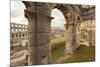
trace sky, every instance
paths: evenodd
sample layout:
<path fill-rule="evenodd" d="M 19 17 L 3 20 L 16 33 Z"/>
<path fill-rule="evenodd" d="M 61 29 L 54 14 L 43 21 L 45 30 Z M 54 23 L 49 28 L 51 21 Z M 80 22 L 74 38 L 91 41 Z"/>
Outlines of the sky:
<path fill-rule="evenodd" d="M 24 24 L 28 24 L 28 20 L 24 17 L 24 9 L 26 9 L 24 4 L 20 1 L 11 1 L 11 22 L 16 23 Z M 51 16 L 55 18 L 51 21 L 51 27 L 56 27 L 63 28 L 65 23 L 65 20 L 63 14 L 61 13 L 62 12 L 57 9 L 53 9 L 51 13 Z"/>
<path fill-rule="evenodd" d="M 28 24 L 28 20 L 24 17 L 24 13 L 25 5 L 20 1 L 11 1 L 11 22 L 16 23 L 24 24 Z"/>

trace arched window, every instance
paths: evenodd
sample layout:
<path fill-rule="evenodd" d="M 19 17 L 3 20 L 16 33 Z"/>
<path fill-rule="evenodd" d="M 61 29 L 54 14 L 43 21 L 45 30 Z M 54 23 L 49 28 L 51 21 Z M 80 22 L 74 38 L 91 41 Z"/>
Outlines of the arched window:
<path fill-rule="evenodd" d="M 24 33 L 23 36 L 24 38 Z"/>
<path fill-rule="evenodd" d="M 27 32 L 27 29 L 25 29 L 25 32 Z"/>
<path fill-rule="evenodd" d="M 21 29 L 18 30 L 21 32 Z"/>
<path fill-rule="evenodd" d="M 19 29 L 15 29 L 16 33 L 18 30 Z"/>
<path fill-rule="evenodd" d="M 15 27 L 18 27 L 18 25 L 15 25 Z"/>
<path fill-rule="evenodd" d="M 27 37 L 27 32 L 26 35 Z"/>
<path fill-rule="evenodd" d="M 18 37 L 18 34 L 16 34 L 16 37 Z"/>
<path fill-rule="evenodd" d="M 11 24 L 11 28 L 12 27 L 15 25 Z"/>
<path fill-rule="evenodd" d="M 14 34 L 12 34 L 11 36 L 13 39 L 14 35 Z"/>
<path fill-rule="evenodd" d="M 53 9 L 51 15 L 51 16 L 55 18 L 53 19 L 52 20 L 51 27 L 62 28 L 64 28 L 65 30 L 64 25 L 65 24 L 66 24 L 65 18 L 63 14 L 60 10 L 56 9 Z"/>
<path fill-rule="evenodd" d="M 22 27 L 24 28 L 24 24 Z"/>
<path fill-rule="evenodd" d="M 19 34 L 19 37 L 21 37 L 21 34 Z"/>
<path fill-rule="evenodd" d="M 25 31 L 23 28 L 23 33 Z"/>
<path fill-rule="evenodd" d="M 21 25 L 18 26 L 21 27 Z"/>
<path fill-rule="evenodd" d="M 14 29 L 11 29 L 11 32 L 14 32 Z"/>

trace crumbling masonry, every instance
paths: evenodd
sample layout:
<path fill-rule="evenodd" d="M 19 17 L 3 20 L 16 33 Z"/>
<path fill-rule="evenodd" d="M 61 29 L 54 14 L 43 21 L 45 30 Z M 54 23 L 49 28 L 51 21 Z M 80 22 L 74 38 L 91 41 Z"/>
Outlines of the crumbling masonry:
<path fill-rule="evenodd" d="M 26 7 L 25 12 L 25 16 L 28 20 L 29 24 L 28 22 L 28 38 L 29 46 L 28 44 L 29 58 L 28 60 L 29 64 L 27 65 L 42 64 L 46 64 L 50 63 L 50 42 L 49 38 L 50 40 L 50 35 L 51 21 L 53 18 L 52 16 L 51 18 L 51 13 L 52 9 L 56 8 L 60 10 L 63 14 L 65 18 L 66 22 L 66 35 L 67 35 L 66 39 L 66 43 L 65 54 L 73 54 L 75 49 L 77 48 L 79 44 L 79 40 L 76 38 L 78 38 L 77 34 L 78 35 L 76 28 L 76 27 L 79 23 L 79 22 L 81 19 L 80 14 L 81 12 L 79 7 L 81 6 L 77 5 L 73 5 L 59 4 L 46 3 L 32 2 L 23 1 L 23 3 L 24 3 Z"/>

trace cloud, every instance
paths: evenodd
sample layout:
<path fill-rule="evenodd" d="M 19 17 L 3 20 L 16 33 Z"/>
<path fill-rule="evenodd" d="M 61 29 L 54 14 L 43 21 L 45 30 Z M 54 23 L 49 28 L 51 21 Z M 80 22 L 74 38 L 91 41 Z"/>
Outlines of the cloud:
<path fill-rule="evenodd" d="M 11 22 L 20 23 L 22 23 L 27 24 L 26 21 L 27 23 L 27 19 L 24 17 L 24 13 L 25 5 L 20 1 L 11 1 Z"/>
<path fill-rule="evenodd" d="M 24 13 L 25 5 L 20 1 L 11 1 L 11 22 L 17 23 L 28 24 L 28 22 L 26 18 L 24 17 Z M 54 18 L 51 23 L 51 26 L 54 27 L 63 27 L 65 23 L 65 20 L 63 15 L 60 10 L 56 9 L 53 9 L 51 14 L 53 14 L 50 16 L 54 17 Z"/>
<path fill-rule="evenodd" d="M 60 10 L 56 9 L 53 9 L 52 11 L 52 15 L 51 16 L 55 18 L 52 20 L 51 26 L 54 27 L 63 27 L 65 23 L 65 19 L 63 15 Z"/>

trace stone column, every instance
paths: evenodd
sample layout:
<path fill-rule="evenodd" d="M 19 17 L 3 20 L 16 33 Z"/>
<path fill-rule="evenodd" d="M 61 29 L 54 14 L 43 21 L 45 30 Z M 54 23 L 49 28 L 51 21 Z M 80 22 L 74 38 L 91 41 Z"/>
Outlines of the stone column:
<path fill-rule="evenodd" d="M 49 14 L 50 16 L 49 12 L 50 14 L 48 7 L 46 3 L 41 3 L 33 2 L 35 3 L 31 2 L 24 2 L 25 6 L 26 4 L 27 9 L 25 11 L 25 15 L 28 19 L 29 23 L 28 24 L 28 40 L 29 44 L 28 48 L 29 54 L 29 65 L 40 64 L 47 64 L 49 62 L 48 60 L 49 52 L 50 54 L 49 40 L 50 26 L 49 28 L 50 24 L 49 19 L 50 19 Z"/>
<path fill-rule="evenodd" d="M 67 25 L 68 27 L 68 29 L 66 31 L 66 43 L 65 54 L 69 54 L 67 55 L 72 54 L 73 54 L 73 47 L 72 42 L 73 44 L 72 40 L 73 42 L 73 36 L 72 38 L 73 32 L 72 34 L 73 30 L 73 26 L 72 25 L 74 24 Z"/>
<path fill-rule="evenodd" d="M 77 37 L 76 35 L 77 44 L 76 48 L 78 48 L 80 46 L 81 34 L 80 25 L 80 21 L 79 19 L 77 24 L 76 22 L 76 33 Z"/>
<path fill-rule="evenodd" d="M 67 20 L 66 29 L 67 27 L 66 32 L 66 43 L 65 54 L 68 54 L 69 55 L 74 53 L 74 48 L 75 50 L 77 42 L 76 39 L 76 16 L 72 14 L 72 17 L 68 17 Z"/>

